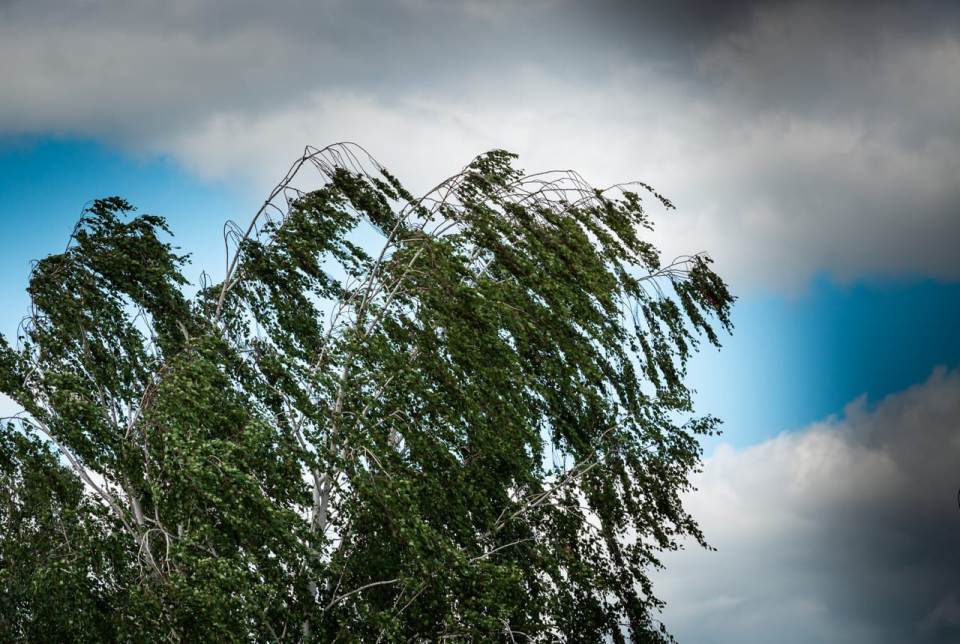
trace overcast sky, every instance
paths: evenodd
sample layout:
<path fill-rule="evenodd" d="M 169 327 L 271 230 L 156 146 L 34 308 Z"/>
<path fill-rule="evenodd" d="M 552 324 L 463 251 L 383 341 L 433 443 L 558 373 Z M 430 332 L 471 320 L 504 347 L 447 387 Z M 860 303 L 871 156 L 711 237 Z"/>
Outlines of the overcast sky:
<path fill-rule="evenodd" d="M 60 249 L 84 201 L 116 192 L 170 219 L 181 243 L 204 268 L 220 260 L 223 219 L 245 220 L 304 146 L 356 140 L 416 190 L 426 189 L 489 147 L 509 148 L 526 169 L 575 168 L 597 185 L 641 178 L 675 201 L 679 210 L 659 219 L 654 240 L 670 254 L 707 250 L 739 296 L 735 334 L 721 354 L 710 352 L 693 364 L 701 407 L 726 419 L 726 436 L 707 445 L 709 460 L 691 505 L 718 551 L 672 554 L 659 582 L 670 605 L 663 618 L 682 641 L 950 642 L 960 640 L 960 580 L 956 489 L 960 483 L 960 338 L 960 2 L 700 2 L 359 0 L 274 1 L 0 0 L 0 217 L 7 233 L 0 243 L 0 328 L 9 334 L 26 305 L 22 290 L 29 260 Z"/>

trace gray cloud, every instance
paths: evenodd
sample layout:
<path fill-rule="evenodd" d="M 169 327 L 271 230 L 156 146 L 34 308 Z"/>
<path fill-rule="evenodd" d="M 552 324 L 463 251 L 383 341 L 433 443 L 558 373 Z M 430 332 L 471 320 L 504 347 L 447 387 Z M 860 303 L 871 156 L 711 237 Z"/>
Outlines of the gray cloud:
<path fill-rule="evenodd" d="M 926 382 L 870 406 L 860 399 L 849 405 L 841 419 L 831 419 L 796 433 L 785 434 L 744 450 L 720 449 L 707 463 L 688 505 L 717 552 L 690 549 L 664 557 L 667 570 L 656 583 L 669 605 L 663 619 L 682 642 L 768 642 L 774 632 L 777 642 L 956 642 L 960 637 L 960 512 L 956 498 L 960 477 L 960 372 L 938 370 Z"/>
<path fill-rule="evenodd" d="M 320 145 L 349 138 L 361 143 L 416 186 L 424 187 L 489 146 L 517 150 L 527 168 L 575 167 L 600 184 L 636 178 L 651 182 L 681 205 L 681 212 L 661 225 L 659 241 L 671 252 L 709 249 L 741 290 L 753 285 L 800 288 L 819 271 L 847 280 L 869 275 L 924 275 L 958 280 L 960 265 L 952 243 L 960 237 L 960 129 L 954 116 L 960 108 L 960 10 L 951 2 L 863 3 L 646 2 L 536 0 L 531 2 L 407 0 L 392 2 L 300 1 L 269 3 L 184 0 L 165 4 L 90 0 L 61 7 L 16 1 L 0 6 L 0 134 L 55 132 L 96 138 L 134 152 L 171 156 L 205 178 L 232 178 L 258 192 L 267 188 L 306 144 Z"/>

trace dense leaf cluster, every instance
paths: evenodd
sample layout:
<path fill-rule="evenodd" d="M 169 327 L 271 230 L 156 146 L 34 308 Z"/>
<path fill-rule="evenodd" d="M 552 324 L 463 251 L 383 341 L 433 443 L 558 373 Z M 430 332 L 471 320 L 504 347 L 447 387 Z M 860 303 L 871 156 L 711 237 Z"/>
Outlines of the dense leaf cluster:
<path fill-rule="evenodd" d="M 714 431 L 715 419 L 693 417 L 683 367 L 701 336 L 716 344 L 715 323 L 729 327 L 730 293 L 702 255 L 665 265 L 642 233 L 651 226 L 640 193 L 671 204 L 644 185 L 597 191 L 572 173 L 521 174 L 506 151 L 487 152 L 420 200 L 411 196 L 392 175 L 350 145 L 308 151 L 246 230 L 235 230 L 226 276 L 187 297 L 184 259 L 170 246 L 162 218 L 130 215 L 131 206 L 119 198 L 96 201 L 79 222 L 67 251 L 38 262 L 29 283 L 34 309 L 15 349 L 0 338 L 0 389 L 25 410 L 0 433 L 0 481 L 9 494 L 0 499 L 0 637 L 43 640 L 540 641 L 665 640 L 647 573 L 683 534 L 704 539 L 679 500 L 700 460 L 699 436 Z M 312 163 L 325 180 L 313 191 L 293 190 L 292 178 Z"/>

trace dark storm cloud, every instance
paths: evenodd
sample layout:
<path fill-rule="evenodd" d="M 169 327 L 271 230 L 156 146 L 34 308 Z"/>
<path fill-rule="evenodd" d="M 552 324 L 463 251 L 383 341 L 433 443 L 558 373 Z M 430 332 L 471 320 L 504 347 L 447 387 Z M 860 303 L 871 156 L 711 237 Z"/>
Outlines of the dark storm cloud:
<path fill-rule="evenodd" d="M 670 604 L 664 618 L 683 642 L 768 642 L 806 642 L 819 641 L 859 643 L 956 642 L 960 637 L 960 513 L 957 503 L 960 455 L 960 373 L 937 371 L 927 382 L 892 396 L 873 407 L 859 401 L 850 405 L 842 419 L 832 419 L 794 434 L 785 434 L 745 450 L 722 449 L 708 462 L 688 505 L 717 552 L 690 550 L 668 556 L 659 588 Z"/>
<path fill-rule="evenodd" d="M 526 64 L 578 80 L 615 77 L 630 63 L 667 65 L 682 81 L 725 85 L 758 107 L 806 106 L 829 90 L 860 98 L 846 73 L 855 58 L 869 65 L 890 42 L 957 33 L 957 7 L 950 3 L 871 3 L 866 11 L 863 3 L 705 2 L 655 0 L 651 2 L 544 0 L 518 3 L 501 0 L 361 2 L 289 0 L 278 3 L 207 0 L 182 0 L 160 4 L 141 1 L 92 0 L 80 3 L 40 3 L 12 0 L 0 5 L 3 60 L 0 70 L 10 99 L 0 113 L 0 127 L 6 130 L 69 126 L 99 128 L 105 133 L 135 116 L 123 110 L 137 108 L 155 118 L 130 125 L 132 130 L 167 126 L 209 110 L 228 108 L 250 111 L 287 106 L 316 89 L 350 87 L 384 95 L 427 89 L 461 90 L 471 84 L 491 82 Z M 797 20 L 803 41 L 745 42 L 753 24 Z M 724 54 L 718 64 L 703 63 L 703 57 L 719 47 Z M 74 99 L 72 106 L 56 100 L 69 93 Z M 111 114 L 102 104 L 106 99 L 116 106 Z"/>
<path fill-rule="evenodd" d="M 647 55 L 662 57 L 665 62 L 673 63 L 684 62 L 699 55 L 700 51 L 719 37 L 743 27 L 748 23 L 758 3 L 735 0 L 720 2 L 681 0 L 677 1 L 661 0 L 650 2 L 631 2 L 627 0 L 599 0 L 591 3 L 573 4 L 572 8 L 577 11 L 582 24 L 588 25 L 607 40 L 614 39 L 619 45 Z"/>
<path fill-rule="evenodd" d="M 571 3 L 567 5 L 579 24 L 605 34 L 606 41 L 613 38 L 646 54 L 660 53 L 671 57 L 685 50 L 694 58 L 717 42 L 748 30 L 758 17 L 801 13 L 822 18 L 821 35 L 807 43 L 806 56 L 783 62 L 792 68 L 803 68 L 811 63 L 810 55 L 821 49 L 836 51 L 838 47 L 854 54 L 868 55 L 886 39 L 924 39 L 933 35 L 955 33 L 960 22 L 960 6 L 951 0 L 920 0 L 908 3 L 886 0 L 874 0 L 868 3 L 861 0 L 730 0 L 722 2 L 707 0 L 650 0 L 643 2 L 624 0 L 596 0 L 590 3 Z M 843 33 L 844 42 L 836 42 L 835 35 Z"/>
<path fill-rule="evenodd" d="M 354 138 L 417 186 L 425 187 L 484 149 L 503 146 L 519 153 L 526 168 L 577 167 L 599 184 L 638 178 L 653 183 L 682 207 L 660 230 L 668 252 L 708 249 L 736 284 L 799 288 L 818 272 L 844 279 L 911 274 L 960 279 L 954 240 L 960 237 L 960 120 L 960 4 L 943 2 L 632 2 L 399 0 L 395 2 L 179 0 L 161 4 L 142 1 L 91 0 L 81 3 L 12 2 L 0 8 L 0 133 L 56 133 L 93 137 L 135 152 L 171 156 L 204 177 L 234 177 L 263 191 L 304 147 Z"/>

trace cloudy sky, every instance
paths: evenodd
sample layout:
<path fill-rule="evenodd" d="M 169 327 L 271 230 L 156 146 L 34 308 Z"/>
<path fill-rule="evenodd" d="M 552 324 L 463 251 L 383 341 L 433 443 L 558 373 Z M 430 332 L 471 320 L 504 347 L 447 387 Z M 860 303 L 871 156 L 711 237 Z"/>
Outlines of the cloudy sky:
<path fill-rule="evenodd" d="M 89 199 L 116 193 L 171 220 L 179 244 L 194 255 L 196 273 L 222 263 L 222 221 L 247 219 L 305 144 L 358 141 L 416 190 L 428 188 L 483 150 L 500 146 L 518 153 L 526 169 L 576 168 L 596 185 L 641 178 L 676 202 L 679 210 L 659 220 L 655 238 L 668 254 L 707 250 L 740 298 L 735 313 L 736 331 L 723 350 L 698 357 L 691 375 L 702 408 L 726 419 L 726 434 L 706 445 L 707 463 L 690 502 L 716 552 L 690 550 L 668 557 L 657 586 L 670 603 L 662 618 L 681 642 L 951 642 L 960 640 L 960 518 L 956 495 L 960 474 L 960 6 L 953 2 L 676 2 L 441 0 L 350 1 L 80 0 L 69 2 L 0 0 L 0 326 L 12 333 L 26 306 L 24 287 L 30 260 L 61 249 L 82 207 Z"/>

